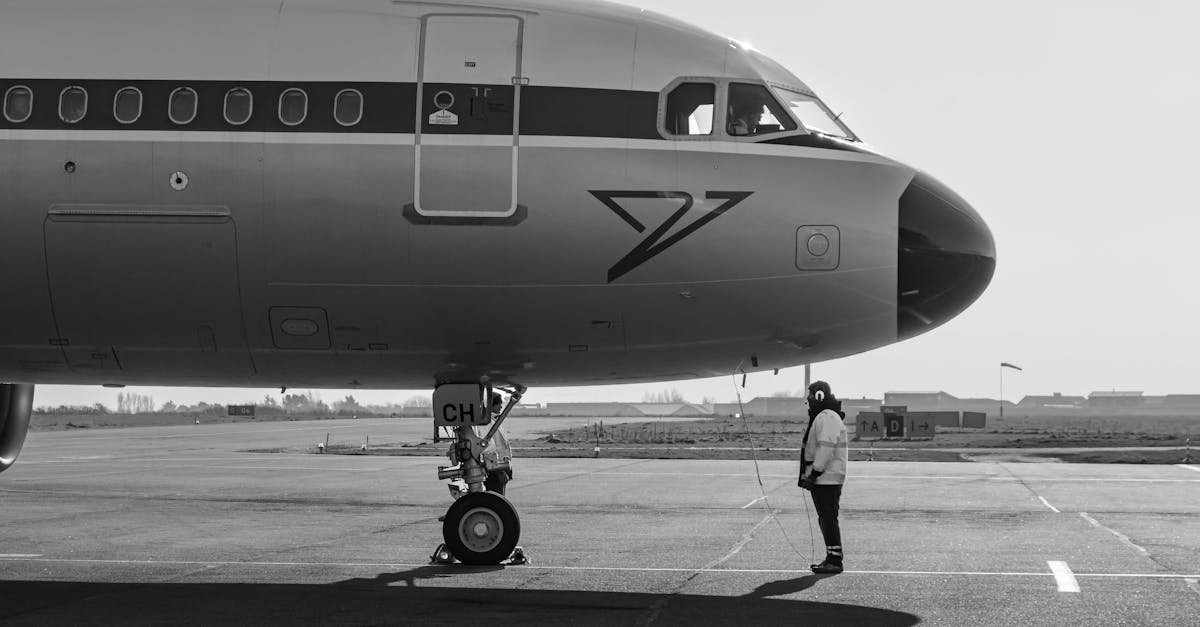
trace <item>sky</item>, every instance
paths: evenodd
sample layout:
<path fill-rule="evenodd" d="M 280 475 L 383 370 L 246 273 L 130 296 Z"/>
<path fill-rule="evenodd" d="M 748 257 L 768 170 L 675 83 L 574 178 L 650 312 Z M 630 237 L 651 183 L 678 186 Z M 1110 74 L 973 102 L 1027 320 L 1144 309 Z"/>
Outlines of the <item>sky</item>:
<path fill-rule="evenodd" d="M 1200 349 L 1199 205 L 1196 184 L 1200 176 L 1200 81 L 1199 4 L 1171 0 L 963 2 L 959 0 L 740 0 L 736 3 L 683 0 L 642 0 L 630 3 L 664 13 L 749 44 L 788 67 L 818 93 L 869 144 L 941 179 L 974 205 L 991 227 L 997 243 L 999 265 L 989 290 L 959 317 L 925 335 L 868 353 L 813 365 L 813 378 L 826 379 L 841 398 L 873 397 L 895 390 L 944 390 L 961 397 L 1003 396 L 1014 401 L 1027 394 L 1085 394 L 1098 390 L 1133 390 L 1153 394 L 1200 392 L 1194 356 Z M 734 380 L 726 378 L 653 384 L 529 390 L 525 402 L 639 401 L 649 392 L 676 389 L 690 401 L 735 399 Z M 127 388 L 163 401 L 251 401 L 280 391 Z M 741 394 L 746 398 L 803 388 L 803 367 L 750 376 Z M 116 390 L 41 385 L 36 404 L 115 402 Z M 399 402 L 428 390 L 377 392 L 321 390 L 327 402 L 351 393 L 366 403 Z M 1002 361 L 1023 367 L 1021 372 L 998 367 Z"/>

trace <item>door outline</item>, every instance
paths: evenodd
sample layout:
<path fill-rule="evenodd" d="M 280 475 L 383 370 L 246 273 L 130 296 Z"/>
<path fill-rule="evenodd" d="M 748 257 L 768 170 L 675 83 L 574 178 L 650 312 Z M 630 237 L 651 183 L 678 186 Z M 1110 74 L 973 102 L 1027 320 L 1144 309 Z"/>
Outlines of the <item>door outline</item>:
<path fill-rule="evenodd" d="M 419 216 L 427 218 L 505 219 L 514 217 L 520 208 L 517 202 L 518 194 L 521 87 L 528 81 L 523 75 L 523 49 L 525 20 L 521 16 L 505 14 L 485 13 L 433 13 L 422 16 L 421 23 L 417 64 L 417 81 L 414 138 L 414 198 L 412 207 Z M 513 129 L 511 151 L 512 164 L 511 171 L 509 208 L 505 211 L 450 211 L 424 210 L 421 205 L 421 161 L 423 130 L 423 109 L 425 81 L 425 66 L 428 23 L 430 19 L 440 17 L 496 18 L 516 20 L 517 25 L 515 71 L 512 82 L 514 88 L 513 105 Z"/>

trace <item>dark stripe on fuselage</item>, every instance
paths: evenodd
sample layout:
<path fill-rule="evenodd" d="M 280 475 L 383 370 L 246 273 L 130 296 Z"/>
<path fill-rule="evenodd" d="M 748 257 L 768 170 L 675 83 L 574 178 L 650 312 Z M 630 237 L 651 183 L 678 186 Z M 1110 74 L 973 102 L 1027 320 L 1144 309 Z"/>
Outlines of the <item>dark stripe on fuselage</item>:
<path fill-rule="evenodd" d="M 416 83 L 378 83 L 88 80 L 66 79 L 0 79 L 0 98 L 13 86 L 24 85 L 33 91 L 33 113 L 28 120 L 15 124 L 0 115 L 0 129 L 207 131 L 244 132 L 414 133 L 417 117 L 415 107 L 417 91 Z M 649 92 L 545 86 L 522 87 L 520 134 L 531 135 L 663 139 L 657 129 L 658 92 Z M 513 85 L 457 85 L 425 84 L 422 99 L 422 129 L 423 133 L 506 135 L 512 133 Z M 308 111 L 305 120 L 296 126 L 283 125 L 278 116 L 279 96 L 289 88 L 300 88 L 308 94 Z M 190 87 L 198 93 L 197 117 L 186 125 L 175 124 L 167 117 L 170 94 L 179 87 Z M 229 124 L 224 118 L 225 93 L 236 87 L 249 89 L 253 95 L 253 114 L 243 125 Z M 355 89 L 363 94 L 363 117 L 354 126 L 343 126 L 334 119 L 334 99 L 344 89 Z M 135 87 L 142 92 L 142 115 L 130 125 L 117 122 L 113 112 L 113 97 L 123 87 Z M 81 86 L 88 94 L 87 115 L 73 125 L 59 119 L 59 99 L 63 88 Z M 432 125 L 427 118 L 439 109 L 433 99 L 444 90 L 455 96 L 452 110 L 458 117 L 457 125 Z"/>
<path fill-rule="evenodd" d="M 26 85 L 33 91 L 33 113 L 25 123 L 12 123 L 0 115 L 0 128 L 21 129 L 93 130 L 143 130 L 258 132 L 303 132 L 412 133 L 415 117 L 416 84 L 394 83 L 293 83 L 271 82 L 174 81 L 75 80 L 0 80 L 0 94 L 6 93 L 14 85 Z M 342 89 L 356 89 L 363 93 L 363 118 L 356 126 L 346 127 L 336 123 L 333 114 L 334 98 Z M 300 125 L 288 126 L 278 120 L 279 96 L 288 88 L 301 88 L 308 94 L 308 109 L 306 119 Z M 253 96 L 253 111 L 250 120 L 241 126 L 230 124 L 223 119 L 225 94 L 234 87 L 248 88 Z M 198 106 L 196 118 L 186 125 L 175 124 L 168 118 L 168 105 L 171 93 L 179 87 L 190 87 L 198 93 Z M 68 124 L 59 118 L 59 97 L 62 90 L 73 85 L 83 87 L 88 93 L 87 115 L 78 123 Z M 143 94 L 141 118 L 130 124 L 118 123 L 113 114 L 113 99 L 119 89 L 134 86 Z"/>

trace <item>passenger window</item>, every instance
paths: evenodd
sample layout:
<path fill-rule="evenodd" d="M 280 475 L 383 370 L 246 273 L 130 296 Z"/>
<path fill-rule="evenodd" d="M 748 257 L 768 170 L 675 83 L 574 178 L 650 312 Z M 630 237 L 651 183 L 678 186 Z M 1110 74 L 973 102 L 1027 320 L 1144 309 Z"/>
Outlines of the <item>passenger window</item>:
<path fill-rule="evenodd" d="M 140 117 L 142 110 L 142 94 L 138 89 L 131 87 L 126 87 L 119 90 L 114 97 L 114 101 L 113 110 L 115 119 L 122 124 L 130 124 L 136 122 Z"/>
<path fill-rule="evenodd" d="M 361 120 L 363 113 L 363 97 L 360 91 L 350 89 L 346 89 L 339 92 L 335 97 L 334 110 L 335 119 L 341 126 L 354 126 Z"/>
<path fill-rule="evenodd" d="M 305 92 L 299 89 L 292 88 L 285 91 L 281 94 L 279 102 L 279 118 L 282 123 L 289 126 L 295 126 L 301 124 L 307 116 L 307 96 Z"/>
<path fill-rule="evenodd" d="M 67 123 L 73 124 L 80 121 L 86 116 L 88 96 L 86 91 L 82 88 L 77 86 L 72 86 L 64 89 L 60 94 L 59 113 L 60 119 Z"/>
<path fill-rule="evenodd" d="M 235 88 L 228 91 L 225 96 L 224 109 L 224 118 L 229 124 L 236 125 L 241 125 L 246 123 L 251 117 L 253 104 L 251 92 L 247 89 L 243 88 Z"/>
<path fill-rule="evenodd" d="M 198 98 L 196 93 L 193 89 L 186 87 L 175 89 L 171 94 L 169 100 L 169 117 L 172 122 L 179 125 L 186 125 L 193 121 L 197 113 L 197 102 Z"/>
<path fill-rule="evenodd" d="M 759 84 L 739 83 L 731 83 L 729 87 L 729 116 L 727 122 L 727 134 L 734 136 L 755 136 L 784 131 L 797 130 L 797 126 L 765 86 Z"/>
<path fill-rule="evenodd" d="M 673 89 L 667 96 L 665 120 L 665 130 L 672 135 L 710 135 L 712 131 L 716 86 L 710 83 L 682 83 Z"/>
<path fill-rule="evenodd" d="M 4 99 L 4 115 L 7 121 L 11 123 L 22 123 L 28 120 L 32 112 L 32 107 L 33 95 L 31 89 L 25 86 L 18 85 L 10 88 L 6 91 Z"/>

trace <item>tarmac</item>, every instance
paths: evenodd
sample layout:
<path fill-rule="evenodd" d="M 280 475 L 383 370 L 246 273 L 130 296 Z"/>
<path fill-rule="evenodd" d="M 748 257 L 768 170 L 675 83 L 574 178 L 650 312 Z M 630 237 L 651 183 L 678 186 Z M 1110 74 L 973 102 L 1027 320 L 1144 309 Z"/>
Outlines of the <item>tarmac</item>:
<path fill-rule="evenodd" d="M 404 418 L 32 432 L 16 466 L 0 476 L 0 624 L 479 624 L 675 625 L 680 624 L 1051 625 L 1075 624 L 1200 625 L 1200 465 L 1099 465 L 1040 463 L 852 462 L 841 508 L 847 571 L 839 576 L 815 577 L 806 568 L 824 552 L 812 507 L 796 484 L 796 462 L 738 461 L 593 459 L 518 459 L 508 495 L 520 512 L 527 566 L 429 565 L 428 555 L 441 540 L 439 517 L 450 504 L 449 491 L 435 477 L 440 458 L 246 452 L 314 446 L 328 434 L 332 443 L 419 441 L 433 432 L 427 420 Z M 507 429 L 517 438 L 571 422 L 513 418 Z"/>

